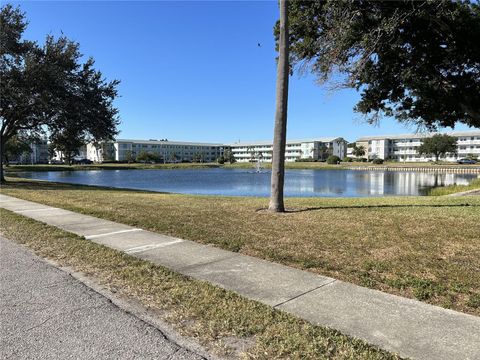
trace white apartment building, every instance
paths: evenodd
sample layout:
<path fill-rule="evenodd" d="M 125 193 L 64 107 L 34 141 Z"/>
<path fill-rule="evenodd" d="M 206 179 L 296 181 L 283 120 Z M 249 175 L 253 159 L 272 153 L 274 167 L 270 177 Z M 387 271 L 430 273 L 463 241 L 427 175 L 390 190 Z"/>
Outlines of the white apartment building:
<path fill-rule="evenodd" d="M 331 155 L 335 155 L 343 159 L 346 154 L 347 143 L 342 137 L 330 137 L 328 138 L 323 138 L 296 140 L 287 140 L 286 146 L 285 159 L 288 162 L 292 162 L 298 159 L 303 159 L 324 160 Z M 272 162 L 272 155 L 273 141 L 260 141 L 258 142 L 240 142 L 228 145 L 238 163 L 239 162 L 252 162 L 259 161 Z"/>
<path fill-rule="evenodd" d="M 365 157 L 369 159 L 379 158 L 385 160 L 389 159 L 392 160 L 410 162 L 422 162 L 436 160 L 432 157 L 418 155 L 418 147 L 423 143 L 423 139 L 436 135 L 433 133 L 419 133 L 417 134 L 391 135 L 379 136 L 368 136 L 359 138 L 356 142 L 357 146 L 364 146 L 366 153 Z M 450 132 L 446 134 L 457 138 L 457 153 L 449 155 L 441 160 L 448 161 L 455 161 L 461 158 L 464 158 L 470 155 L 480 157 L 480 131 L 467 131 L 463 132 Z"/>
<path fill-rule="evenodd" d="M 9 163 L 26 164 L 47 164 L 49 159 L 48 150 L 48 144 L 46 139 L 40 139 L 33 141 L 29 144 L 30 148 L 30 151 L 19 155 L 19 156 L 9 159 Z"/>
<path fill-rule="evenodd" d="M 87 146 L 85 145 L 77 149 L 76 153 L 77 154 L 72 157 L 72 160 L 79 160 L 88 158 L 87 155 Z M 66 157 L 65 156 L 64 152 L 60 151 L 55 151 L 53 155 L 50 159 L 51 162 L 64 162 Z"/>
<path fill-rule="evenodd" d="M 145 140 L 117 139 L 117 140 L 100 144 L 96 146 L 91 143 L 87 145 L 87 158 L 95 162 L 114 161 L 126 161 L 129 157 L 135 159 L 142 151 L 156 155 L 159 161 L 164 162 L 181 162 L 183 161 L 190 162 L 195 160 L 203 162 L 213 162 L 224 153 L 225 145 L 214 143 L 183 142 L 163 140 Z"/>

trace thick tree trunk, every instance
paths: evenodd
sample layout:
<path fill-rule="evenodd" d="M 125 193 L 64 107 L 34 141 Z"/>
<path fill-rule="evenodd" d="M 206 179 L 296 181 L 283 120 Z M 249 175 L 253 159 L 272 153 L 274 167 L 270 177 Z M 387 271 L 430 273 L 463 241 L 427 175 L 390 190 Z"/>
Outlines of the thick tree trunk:
<path fill-rule="evenodd" d="M 3 167 L 4 163 L 5 145 L 5 140 L 1 135 L 0 137 L 0 183 L 2 183 L 2 184 L 6 182 L 4 175 L 4 169 Z"/>
<path fill-rule="evenodd" d="M 288 90 L 289 72 L 289 45 L 288 22 L 288 5 L 287 0 L 279 0 L 280 12 L 280 25 L 279 48 L 279 55 L 277 69 L 276 96 L 276 107 L 272 159 L 271 192 L 269 210 L 275 212 L 285 212 L 283 195 L 284 187 L 285 163 L 286 133 L 287 117 Z"/>

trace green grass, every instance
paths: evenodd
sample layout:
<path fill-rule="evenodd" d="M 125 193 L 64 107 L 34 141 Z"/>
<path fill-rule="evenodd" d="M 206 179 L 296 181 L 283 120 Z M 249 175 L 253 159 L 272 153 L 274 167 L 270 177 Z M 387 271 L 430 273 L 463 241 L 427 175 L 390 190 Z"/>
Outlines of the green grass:
<path fill-rule="evenodd" d="M 336 331 L 313 325 L 265 305 L 241 297 L 231 292 L 218 288 L 207 283 L 189 278 L 170 271 L 164 268 L 97 244 L 77 236 L 2 209 L 0 209 L 1 221 L 0 227 L 1 233 L 5 237 L 30 247 L 39 255 L 92 277 L 104 286 L 124 296 L 134 299 L 160 314 L 167 321 L 174 325 L 183 335 L 194 337 L 213 351 L 219 352 L 231 358 L 238 356 L 253 359 L 397 359 L 398 357 L 360 341 L 345 336 Z M 226 344 L 242 343 L 251 344 L 242 355 Z"/>
<path fill-rule="evenodd" d="M 221 166 L 215 163 L 178 163 L 156 164 L 130 163 L 132 164 L 124 163 L 103 163 L 101 164 L 79 165 L 49 165 L 45 164 L 31 165 L 11 165 L 5 168 L 7 175 L 9 175 L 25 171 L 67 171 L 90 170 L 139 170 L 162 169 L 175 169 L 208 168 L 213 168 Z"/>
<path fill-rule="evenodd" d="M 14 180 L 2 189 L 1 193 L 115 221 L 173 236 L 188 239 L 280 263 L 383 291 L 480 316 L 480 308 L 477 301 L 480 291 L 480 197 L 393 197 L 371 198 L 319 198 L 287 199 L 286 205 L 290 212 L 281 215 L 260 211 L 268 206 L 268 199 L 262 198 L 179 195 L 19 180 Z"/>
<path fill-rule="evenodd" d="M 480 178 L 476 179 L 475 179 L 467 185 L 457 185 L 445 186 L 434 188 L 429 191 L 428 195 L 435 196 L 440 196 L 452 194 L 466 191 L 479 189 L 480 191 Z"/>

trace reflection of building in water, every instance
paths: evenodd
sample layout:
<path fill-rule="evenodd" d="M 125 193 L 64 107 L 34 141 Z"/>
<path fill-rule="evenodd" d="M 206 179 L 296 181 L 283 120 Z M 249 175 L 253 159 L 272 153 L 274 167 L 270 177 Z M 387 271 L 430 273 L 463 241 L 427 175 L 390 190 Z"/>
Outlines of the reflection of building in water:
<path fill-rule="evenodd" d="M 396 177 L 396 179 L 393 184 L 394 184 L 394 192 L 400 195 L 419 195 L 419 186 L 424 187 L 431 187 L 438 186 L 437 179 L 438 179 L 437 174 L 432 173 L 406 172 L 399 172 Z"/>
<path fill-rule="evenodd" d="M 318 194 L 333 195 L 340 195 L 346 193 L 350 191 L 348 184 L 348 173 L 345 171 L 340 171 L 336 170 L 332 171 L 324 171 L 314 171 L 313 176 L 313 182 L 314 192 Z"/>
<path fill-rule="evenodd" d="M 329 170 L 328 170 L 287 170 L 285 181 L 285 196 L 358 196 L 409 195 L 424 195 L 431 187 L 458 184 L 467 184 L 478 175 L 472 174 L 434 173 L 418 172 L 380 171 Z M 256 196 L 267 196 L 270 192 L 270 172 L 258 173 L 251 171 L 239 171 L 234 172 L 223 183 L 215 185 L 227 194 L 246 194 Z"/>
<path fill-rule="evenodd" d="M 436 173 L 419 172 L 375 171 L 355 172 L 348 173 L 348 185 L 356 195 L 372 196 L 391 195 L 424 195 L 428 189 L 439 186 L 458 185 L 466 185 L 477 176 L 472 174 Z"/>
<path fill-rule="evenodd" d="M 357 195 L 370 195 L 370 187 L 365 184 L 369 184 L 369 181 L 371 172 L 363 171 L 352 171 L 348 172 L 348 182 L 354 190 Z"/>
<path fill-rule="evenodd" d="M 306 175 L 302 176 L 296 176 L 293 178 L 287 175 L 285 184 L 285 188 L 286 192 L 289 192 L 312 193 L 315 191 L 314 186 L 314 177 Z"/>
<path fill-rule="evenodd" d="M 301 170 L 297 170 L 293 171 L 288 171 L 286 176 L 285 189 L 286 193 L 293 193 L 312 194 L 314 193 L 321 196 L 338 195 L 344 194 L 347 191 L 346 172 L 342 171 L 323 171 Z"/>
<path fill-rule="evenodd" d="M 438 186 L 461 185 L 467 185 L 471 179 L 473 179 L 476 175 L 468 174 L 440 173 L 414 172 L 389 172 L 385 179 L 385 184 L 388 184 L 389 190 L 388 188 L 387 194 L 407 195 L 420 195 L 425 194 L 426 190 Z"/>
<path fill-rule="evenodd" d="M 381 195 L 385 194 L 385 172 L 375 172 L 371 174 L 370 179 L 369 194 L 372 195 Z"/>
<path fill-rule="evenodd" d="M 352 171 L 348 173 L 348 183 L 353 193 L 358 196 L 383 195 L 389 193 L 385 188 L 386 184 L 388 184 L 390 180 L 385 179 L 390 175 L 388 172 L 378 171 Z"/>

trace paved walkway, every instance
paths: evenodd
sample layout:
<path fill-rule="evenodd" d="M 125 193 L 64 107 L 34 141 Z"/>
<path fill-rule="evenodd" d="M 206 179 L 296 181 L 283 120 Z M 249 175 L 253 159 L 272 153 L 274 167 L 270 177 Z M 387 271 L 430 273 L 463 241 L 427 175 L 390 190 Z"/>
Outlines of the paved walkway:
<path fill-rule="evenodd" d="M 139 229 L 117 223 L 3 195 L 0 195 L 0 207 L 79 235 L 98 243 L 155 263 L 191 277 L 207 281 L 226 289 L 234 291 L 246 297 L 288 312 L 313 323 L 330 327 L 406 357 L 421 359 L 480 359 L 480 318 L 373 290 L 277 264 L 208 246 Z"/>
<path fill-rule="evenodd" d="M 157 329 L 114 305 L 107 299 L 64 272 L 50 265 L 21 246 L 0 237 L 1 258 L 0 277 L 0 302 L 1 306 L 0 319 L 0 358 L 5 359 L 152 359 L 199 360 L 203 358 L 186 350 L 169 340 Z"/>

